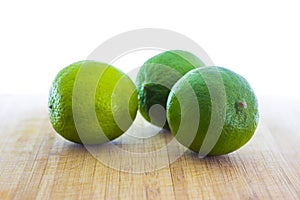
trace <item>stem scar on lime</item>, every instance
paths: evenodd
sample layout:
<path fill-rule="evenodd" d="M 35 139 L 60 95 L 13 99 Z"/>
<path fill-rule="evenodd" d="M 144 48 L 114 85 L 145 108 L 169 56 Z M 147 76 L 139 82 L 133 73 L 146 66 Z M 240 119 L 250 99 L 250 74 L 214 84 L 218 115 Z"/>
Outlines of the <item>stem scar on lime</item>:
<path fill-rule="evenodd" d="M 247 108 L 247 103 L 244 101 L 240 101 L 236 103 L 236 108 L 239 110 L 243 110 Z"/>

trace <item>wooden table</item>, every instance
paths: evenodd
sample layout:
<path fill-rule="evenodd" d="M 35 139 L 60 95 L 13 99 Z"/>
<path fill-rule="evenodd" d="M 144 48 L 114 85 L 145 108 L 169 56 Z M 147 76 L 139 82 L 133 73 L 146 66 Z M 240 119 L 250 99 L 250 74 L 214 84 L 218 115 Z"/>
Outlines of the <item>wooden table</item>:
<path fill-rule="evenodd" d="M 300 199 L 300 101 L 296 99 L 280 98 L 264 98 L 260 100 L 261 119 L 259 127 L 255 135 L 248 144 L 236 152 L 225 156 L 211 157 L 200 159 L 194 153 L 186 152 L 173 163 L 153 172 L 130 173 L 114 169 L 99 161 L 90 154 L 83 146 L 70 143 L 63 139 L 55 133 L 50 124 L 47 113 L 47 97 L 35 95 L 29 96 L 16 96 L 2 95 L 0 99 L 0 192 L 0 199 L 125 199 L 272 199 Z M 170 158 L 179 153 L 173 150 L 156 158 L 150 158 L 146 163 L 144 158 L 140 163 L 137 157 L 134 161 L 125 156 L 120 156 L 109 147 L 116 145 L 128 151 L 139 152 L 146 152 L 161 148 L 167 144 L 172 138 L 170 134 L 164 132 L 147 139 L 139 139 L 132 144 L 128 143 L 125 135 L 122 140 L 100 147 L 102 157 L 110 165 L 133 171 L 140 172 L 159 161 Z"/>

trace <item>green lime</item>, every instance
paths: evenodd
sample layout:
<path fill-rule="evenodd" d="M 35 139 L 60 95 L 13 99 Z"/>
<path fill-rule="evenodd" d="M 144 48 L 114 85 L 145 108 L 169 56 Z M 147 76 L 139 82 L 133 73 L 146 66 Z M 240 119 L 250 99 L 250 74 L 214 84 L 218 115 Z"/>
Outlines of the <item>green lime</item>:
<path fill-rule="evenodd" d="M 53 82 L 50 90 L 48 103 L 50 120 L 56 132 L 66 139 L 75 143 L 92 144 L 98 144 L 112 140 L 123 134 L 131 125 L 136 115 L 137 109 L 137 93 L 135 85 L 127 75 L 110 65 L 93 61 L 80 61 L 70 65 L 60 71 Z"/>
<path fill-rule="evenodd" d="M 234 72 L 224 68 L 218 67 L 202 67 L 204 68 L 194 69 L 181 78 L 174 86 L 168 98 L 167 105 L 167 118 L 171 131 L 178 141 L 191 150 L 200 154 L 207 155 L 223 155 L 237 150 L 249 141 L 255 132 L 258 122 L 259 116 L 257 99 L 247 80 Z"/>
<path fill-rule="evenodd" d="M 166 118 L 165 111 L 166 107 L 166 103 L 170 90 L 175 83 L 185 74 L 191 70 L 204 65 L 202 61 L 190 52 L 179 50 L 171 50 L 159 54 L 153 57 L 146 61 L 140 69 L 136 79 L 136 83 L 138 92 L 138 104 L 139 110 L 142 116 L 148 121 L 155 125 L 169 129 L 168 123 L 165 123 Z M 151 108 L 155 108 L 155 104 L 159 106 L 154 109 L 151 112 Z"/>

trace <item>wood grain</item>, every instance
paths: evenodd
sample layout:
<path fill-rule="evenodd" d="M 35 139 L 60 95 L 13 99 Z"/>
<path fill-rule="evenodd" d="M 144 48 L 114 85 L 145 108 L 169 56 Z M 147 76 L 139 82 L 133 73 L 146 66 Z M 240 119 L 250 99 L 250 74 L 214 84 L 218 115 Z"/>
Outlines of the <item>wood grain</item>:
<path fill-rule="evenodd" d="M 300 150 L 299 146 L 300 140 L 300 99 L 277 98 L 272 97 L 260 99 L 261 119 L 259 127 L 253 139 L 244 147 L 230 155 L 200 159 L 195 154 L 187 151 L 173 163 L 160 169 L 148 172 L 136 173 L 148 169 L 154 169 L 164 164 L 181 153 L 183 149 L 179 146 L 171 145 L 159 154 L 153 154 L 146 158 L 138 157 L 129 157 L 125 154 L 121 153 L 113 147 L 117 147 L 123 151 L 139 153 L 155 151 L 163 148 L 173 140 L 172 136 L 166 132 L 161 132 L 150 138 L 144 139 L 138 139 L 128 135 L 108 144 L 95 148 L 97 160 L 85 147 L 67 142 L 55 133 L 49 122 L 46 103 L 48 97 L 35 95 L 28 96 L 11 96 L 7 95 L 0 98 L 0 198 L 5 199 L 300 199 Z M 146 127 L 148 131 L 152 127 Z"/>

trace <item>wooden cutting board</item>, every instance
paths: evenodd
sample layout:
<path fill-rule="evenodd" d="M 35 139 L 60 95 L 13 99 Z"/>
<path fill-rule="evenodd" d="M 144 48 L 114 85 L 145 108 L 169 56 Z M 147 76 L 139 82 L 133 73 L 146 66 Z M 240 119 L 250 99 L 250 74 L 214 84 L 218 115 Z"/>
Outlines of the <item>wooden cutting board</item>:
<path fill-rule="evenodd" d="M 188 151 L 182 154 L 182 147 L 172 146 L 172 137 L 170 133 L 161 131 L 146 124 L 141 120 L 136 122 L 138 138 L 128 134 L 111 143 L 92 149 L 68 142 L 56 134 L 50 124 L 47 113 L 47 96 L 17 96 L 1 95 L 0 100 L 0 199 L 128 199 L 290 199 L 300 199 L 300 99 L 274 98 L 264 98 L 260 100 L 261 119 L 259 127 L 253 139 L 245 146 L 236 152 L 223 156 L 201 159 L 195 154 Z M 152 154 L 145 158 L 149 152 L 160 152 Z M 147 139 L 149 133 L 154 135 Z"/>

